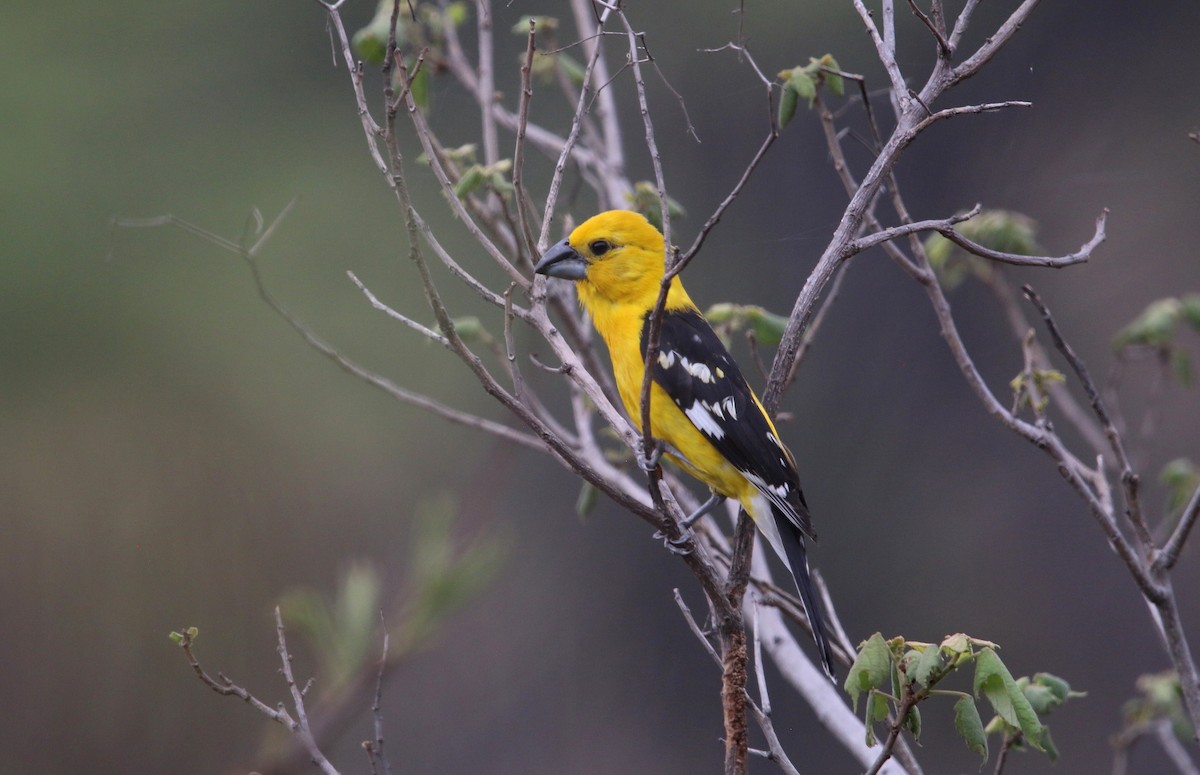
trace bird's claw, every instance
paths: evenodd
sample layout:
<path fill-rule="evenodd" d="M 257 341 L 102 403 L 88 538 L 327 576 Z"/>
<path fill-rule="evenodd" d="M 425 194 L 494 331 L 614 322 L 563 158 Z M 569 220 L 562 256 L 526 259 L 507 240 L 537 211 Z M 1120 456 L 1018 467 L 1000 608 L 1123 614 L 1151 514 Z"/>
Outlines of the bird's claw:
<path fill-rule="evenodd" d="M 680 556 L 685 556 L 691 554 L 693 550 L 686 546 L 694 539 L 695 535 L 694 531 L 689 527 L 684 527 L 678 537 L 674 538 L 668 535 L 663 531 L 656 531 L 652 537 L 663 541 L 664 548 L 673 554 Z"/>
<path fill-rule="evenodd" d="M 663 446 L 657 440 L 653 440 L 649 451 L 645 450 L 644 445 L 639 445 L 640 448 L 637 455 L 637 461 L 639 466 L 645 473 L 650 474 L 659 466 L 663 453 Z"/>

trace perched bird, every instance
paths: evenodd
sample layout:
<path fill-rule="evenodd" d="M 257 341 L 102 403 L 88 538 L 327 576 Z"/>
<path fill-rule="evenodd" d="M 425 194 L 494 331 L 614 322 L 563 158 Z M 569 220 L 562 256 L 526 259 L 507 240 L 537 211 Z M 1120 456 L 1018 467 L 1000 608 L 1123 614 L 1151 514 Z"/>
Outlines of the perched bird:
<path fill-rule="evenodd" d="M 804 538 L 816 540 L 793 458 L 732 357 L 675 276 L 671 282 L 660 327 L 659 353 L 652 367 L 650 419 L 652 435 L 666 444 L 666 456 L 713 491 L 713 497 L 688 519 L 693 521 L 726 497 L 737 500 L 790 571 L 809 620 L 824 669 L 833 678 L 832 656 L 823 611 L 811 585 Z M 542 256 L 534 271 L 548 276 L 576 281 L 578 297 L 608 347 L 618 390 L 630 418 L 641 430 L 641 395 L 649 336 L 649 320 L 665 273 L 663 235 L 638 212 L 608 211 L 588 219 Z"/>

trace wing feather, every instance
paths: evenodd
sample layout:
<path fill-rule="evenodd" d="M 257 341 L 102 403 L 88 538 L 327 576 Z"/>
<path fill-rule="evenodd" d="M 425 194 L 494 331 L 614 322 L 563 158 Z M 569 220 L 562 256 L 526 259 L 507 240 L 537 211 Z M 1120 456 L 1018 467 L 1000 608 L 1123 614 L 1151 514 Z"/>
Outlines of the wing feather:
<path fill-rule="evenodd" d="M 697 309 L 668 310 L 663 316 L 660 333 L 658 358 L 651 366 L 652 377 L 711 444 L 808 537 L 815 537 L 792 457 L 776 435 L 761 406 L 733 358 Z M 648 344 L 648 325 L 642 325 L 641 350 L 644 357 Z"/>

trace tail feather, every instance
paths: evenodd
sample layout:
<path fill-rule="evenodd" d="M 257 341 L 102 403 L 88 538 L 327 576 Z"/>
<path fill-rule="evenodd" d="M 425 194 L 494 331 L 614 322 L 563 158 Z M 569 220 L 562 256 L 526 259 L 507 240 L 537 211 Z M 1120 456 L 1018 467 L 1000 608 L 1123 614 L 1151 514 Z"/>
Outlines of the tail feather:
<path fill-rule="evenodd" d="M 778 509 L 772 508 L 775 522 L 798 593 L 805 610 L 821 660 L 823 668 L 831 680 L 836 681 L 828 626 L 822 605 L 812 585 L 803 535 L 799 527 Z"/>

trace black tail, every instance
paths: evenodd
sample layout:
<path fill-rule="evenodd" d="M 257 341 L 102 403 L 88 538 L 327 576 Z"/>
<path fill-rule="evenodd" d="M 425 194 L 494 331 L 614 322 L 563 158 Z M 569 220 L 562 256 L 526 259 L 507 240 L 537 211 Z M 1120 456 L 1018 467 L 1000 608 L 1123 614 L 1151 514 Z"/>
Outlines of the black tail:
<path fill-rule="evenodd" d="M 786 552 L 788 562 L 791 567 L 794 582 L 805 610 L 820 657 L 823 667 L 829 678 L 836 683 L 827 623 L 822 605 L 812 586 L 803 535 L 798 526 L 778 509 L 772 508 L 776 525 Z"/>

